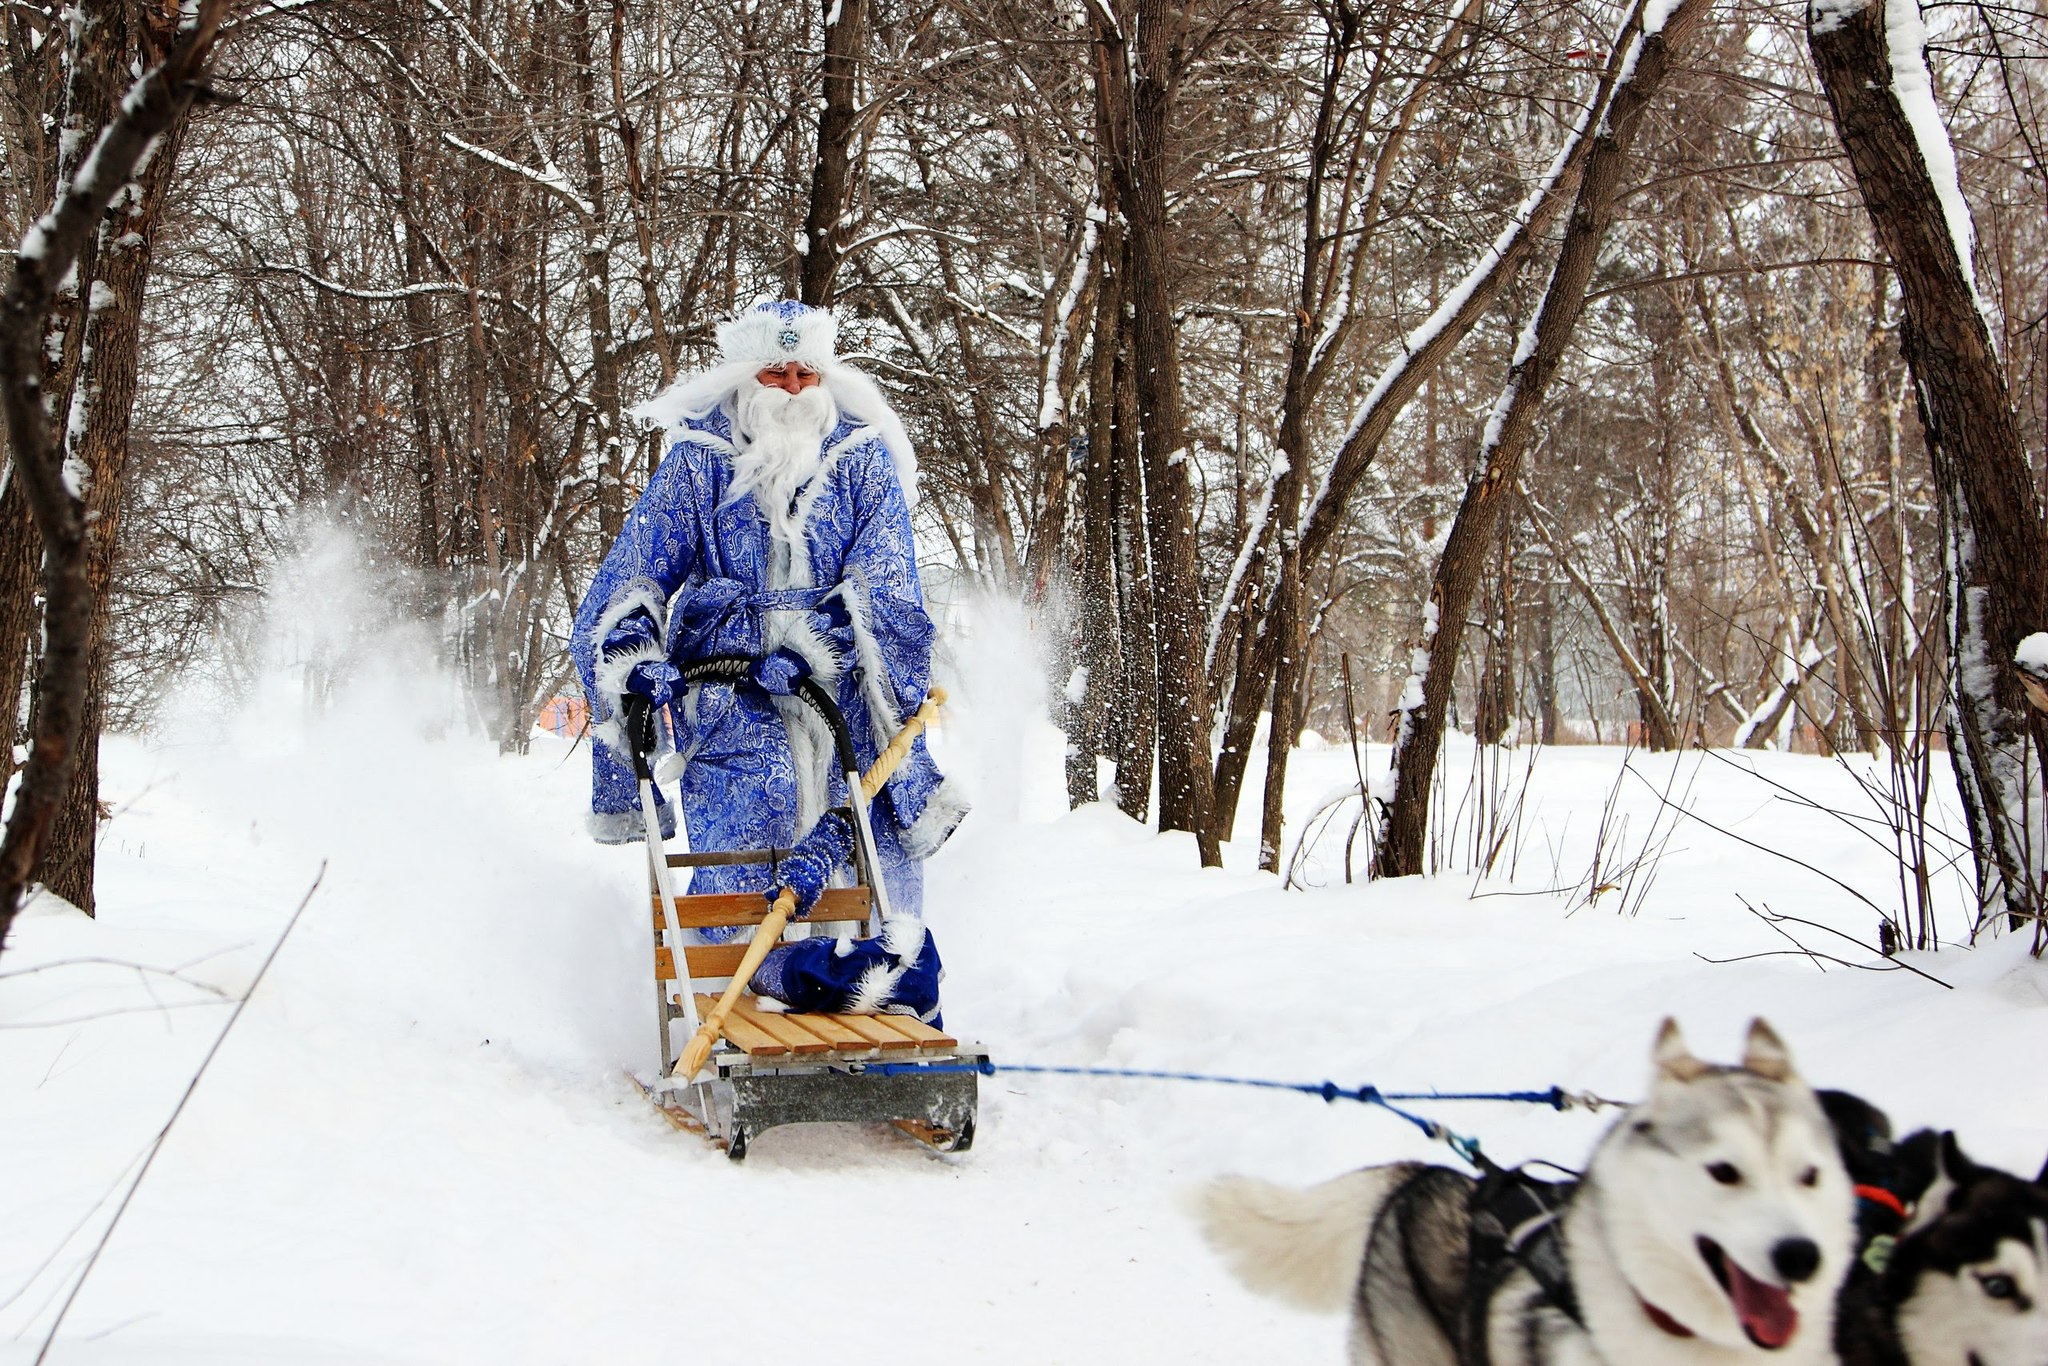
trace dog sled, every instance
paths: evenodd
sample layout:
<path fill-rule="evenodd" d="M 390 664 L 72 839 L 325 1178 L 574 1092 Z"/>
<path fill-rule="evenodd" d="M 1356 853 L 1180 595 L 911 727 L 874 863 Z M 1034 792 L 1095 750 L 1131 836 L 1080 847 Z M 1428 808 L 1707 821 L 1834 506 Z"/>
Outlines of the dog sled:
<path fill-rule="evenodd" d="M 787 1013 L 753 994 L 747 984 L 770 949 L 790 934 L 795 895 L 786 888 L 772 907 L 761 894 L 675 894 L 675 871 L 705 866 L 761 865 L 773 868 L 791 849 L 668 852 L 653 804 L 652 770 L 639 727 L 629 724 L 647 843 L 660 1069 L 651 1082 L 635 1074 L 634 1083 L 675 1127 L 702 1135 L 736 1161 L 744 1159 L 754 1138 L 767 1129 L 796 1123 L 853 1122 L 889 1124 L 936 1151 L 963 1152 L 975 1135 L 978 1071 L 986 1055 L 910 1014 Z M 795 693 L 829 728 L 849 795 L 844 811 L 853 827 L 853 886 L 826 888 L 806 922 L 811 932 L 873 938 L 887 905 L 866 806 L 945 701 L 937 687 L 863 776 L 844 720 L 829 691 L 805 677 Z M 685 683 L 738 683 L 754 661 L 730 655 L 697 663 L 682 671 Z M 703 930 L 750 931 L 726 943 L 704 942 Z M 677 1025 L 687 1041 L 677 1047 Z"/>

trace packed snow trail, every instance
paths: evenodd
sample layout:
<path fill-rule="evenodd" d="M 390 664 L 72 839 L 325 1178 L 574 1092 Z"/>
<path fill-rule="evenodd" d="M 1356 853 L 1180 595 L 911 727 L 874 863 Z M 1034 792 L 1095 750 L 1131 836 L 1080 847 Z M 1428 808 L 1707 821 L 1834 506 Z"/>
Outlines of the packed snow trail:
<path fill-rule="evenodd" d="M 518 759 L 466 739 L 434 739 L 415 686 L 390 679 L 307 723 L 288 694 L 203 744 L 110 746 L 101 920 L 38 901 L 0 965 L 0 1162 L 19 1175 L 0 1202 L 0 1363 L 26 1363 L 142 1149 L 158 1128 L 323 858 L 327 879 L 177 1127 L 69 1318 L 52 1362 L 646 1362 L 794 1354 L 882 1364 L 933 1346 L 975 1362 L 1340 1360 L 1342 1325 L 1253 1300 L 1202 1248 L 1181 1203 L 1189 1186 L 1223 1170 L 1308 1182 L 1372 1160 L 1448 1157 L 1405 1123 L 1371 1108 L 1235 1088 L 997 1074 L 984 1080 L 980 1134 L 971 1154 L 942 1159 L 889 1132 L 828 1126 L 770 1131 L 741 1166 L 666 1126 L 620 1075 L 653 1052 L 640 854 L 590 845 L 576 829 L 584 765 L 552 738 Z M 1702 963 L 1787 947 L 1736 895 L 1870 936 L 1869 911 L 1813 875 L 1689 824 L 1671 844 L 1640 917 L 1544 896 L 1469 896 L 1467 876 L 1343 887 L 1332 838 L 1319 891 L 1281 892 L 1244 841 L 1221 871 L 1199 871 L 1189 835 L 1158 836 L 1103 807 L 1063 812 L 1060 737 L 1045 721 L 965 685 L 941 755 L 990 797 L 931 867 L 930 918 L 947 951 L 947 1026 L 1003 1060 L 1368 1081 L 1389 1089 L 1567 1087 L 1636 1096 L 1654 1022 L 1675 1011 L 1705 1056 L 1730 1056 L 1751 1013 L 1770 1016 L 1815 1081 L 1863 1091 L 1903 1123 L 1956 1126 L 1979 1157 L 2031 1172 L 2048 1144 L 2048 1081 L 1984 1046 L 2048 1020 L 2048 973 L 2011 940 L 1915 960 L 1957 989 L 1890 972 L 1820 971 L 1798 956 Z M 1634 755 L 1647 777 L 1702 763 L 1690 803 L 1713 822 L 1820 865 L 1883 902 L 1894 876 L 1868 840 L 1713 759 Z M 1536 760 L 1517 891 L 1582 872 L 1620 750 L 1548 749 Z M 1605 1118 L 1528 1106 L 1463 1104 L 1447 1117 L 1500 1160 L 1582 1158 Z M 1831 760 L 1752 755 L 1771 776 L 1846 810 L 1853 786 Z M 1349 777 L 1347 748 L 1300 754 L 1299 802 Z M 1621 804 L 1639 840 L 1657 805 L 1648 783 L 1626 783 Z"/>

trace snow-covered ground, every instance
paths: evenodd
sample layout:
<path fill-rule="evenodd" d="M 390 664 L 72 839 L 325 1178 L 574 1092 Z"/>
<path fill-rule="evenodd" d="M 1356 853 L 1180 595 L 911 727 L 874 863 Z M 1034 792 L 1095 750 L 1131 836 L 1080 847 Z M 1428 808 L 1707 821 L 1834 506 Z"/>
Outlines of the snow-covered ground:
<path fill-rule="evenodd" d="M 940 1158 L 889 1132 L 824 1127 L 771 1131 L 736 1165 L 649 1112 L 622 1075 L 651 1061 L 653 1026 L 639 855 L 582 839 L 583 755 L 550 738 L 516 759 L 469 738 L 434 738 L 443 695 L 416 671 L 360 681 L 313 715 L 282 674 L 224 731 L 110 745 L 99 920 L 45 899 L 28 909 L 0 968 L 0 1359 L 27 1363 L 148 1146 L 308 887 L 326 869 L 299 923 L 178 1123 L 71 1312 L 50 1359 L 56 1363 L 891 1361 L 1340 1361 L 1342 1325 L 1251 1298 L 1205 1252 L 1183 1208 L 1189 1187 L 1224 1170 L 1309 1181 L 1367 1162 L 1449 1156 L 1390 1114 L 1276 1091 L 1004 1074 L 986 1080 L 974 1151 Z M 2048 1144 L 2048 1079 L 2037 1062 L 2048 1014 L 2048 971 L 2010 938 L 1911 959 L 1950 985 L 1779 956 L 1706 963 L 1789 947 L 1741 898 L 1874 937 L 1873 913 L 1820 875 L 1660 809 L 1658 791 L 1717 826 L 1808 863 L 1890 905 L 1897 874 L 1877 844 L 1726 762 L 1594 748 L 1545 750 L 1531 769 L 1511 883 L 1461 875 L 1344 886 L 1335 829 L 1304 892 L 1255 872 L 1256 782 L 1223 871 L 1198 870 L 1191 837 L 1155 835 L 1106 808 L 1064 810 L 1057 734 L 1033 708 L 1025 655 L 982 643 L 940 744 L 942 761 L 974 781 L 980 808 L 931 867 L 930 917 L 949 965 L 947 1024 L 1005 1061 L 1171 1068 L 1394 1088 L 1566 1088 L 1636 1096 L 1654 1023 L 1675 1012 L 1703 1056 L 1730 1056 L 1750 1015 L 1769 1015 L 1812 1078 L 1876 1098 L 1902 1124 L 1955 1126 L 1978 1157 L 2033 1172 Z M 1606 1117 L 1496 1104 L 1422 1105 L 1506 1159 L 1580 1160 Z M 1608 850 L 1661 846 L 1654 879 L 1580 905 L 1541 889 L 1583 879 L 1625 757 Z M 1867 811 L 1843 768 L 1826 759 L 1756 754 L 1736 761 L 1841 811 Z M 1344 747 L 1304 751 L 1295 769 L 1295 826 L 1353 766 Z M 1793 926 L 1812 947 L 1869 963 L 1850 944 Z"/>

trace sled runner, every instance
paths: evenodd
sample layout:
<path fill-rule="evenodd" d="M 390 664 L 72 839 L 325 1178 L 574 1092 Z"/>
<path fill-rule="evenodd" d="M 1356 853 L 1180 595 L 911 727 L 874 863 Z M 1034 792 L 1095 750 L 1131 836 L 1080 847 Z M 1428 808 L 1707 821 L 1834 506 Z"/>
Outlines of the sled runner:
<path fill-rule="evenodd" d="M 648 757 L 634 754 L 647 826 L 660 1072 L 654 1081 L 633 1080 L 675 1126 L 702 1134 L 736 1160 L 744 1159 L 753 1137 L 771 1127 L 802 1122 L 878 1122 L 891 1124 L 939 1152 L 969 1149 L 975 1130 L 979 1052 L 912 1016 L 899 1014 L 797 1013 L 773 1009 L 746 986 L 761 958 L 784 934 L 794 897 L 787 890 L 773 907 L 758 893 L 675 895 L 672 870 L 706 866 L 775 865 L 790 855 L 789 849 L 669 853 L 662 844 L 654 811 Z M 829 726 L 848 786 L 855 886 L 825 889 L 807 922 L 817 934 L 871 937 L 878 932 L 877 865 L 865 805 L 944 698 L 937 688 L 865 777 L 858 773 L 850 736 L 829 692 L 805 678 L 797 693 Z M 684 671 L 685 682 L 736 682 L 753 661 L 733 656 L 695 664 Z M 701 943 L 702 930 L 750 929 L 746 942 Z M 687 1024 L 687 1043 L 678 1050 L 672 1030 L 678 1020 Z"/>

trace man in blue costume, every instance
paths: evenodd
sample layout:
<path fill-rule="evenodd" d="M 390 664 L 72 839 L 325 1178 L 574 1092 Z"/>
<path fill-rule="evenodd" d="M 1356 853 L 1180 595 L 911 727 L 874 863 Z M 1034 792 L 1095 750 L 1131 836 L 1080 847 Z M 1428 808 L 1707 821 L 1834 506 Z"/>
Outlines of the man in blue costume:
<path fill-rule="evenodd" d="M 828 730 L 793 692 L 806 676 L 829 689 L 844 714 L 864 770 L 924 699 L 934 630 L 922 603 L 909 515 L 916 493 L 916 466 L 904 428 L 873 380 L 835 356 L 837 323 L 831 312 L 788 301 L 760 303 L 718 326 L 719 364 L 677 382 L 637 411 L 668 431 L 669 450 L 592 582 L 575 621 L 570 648 L 590 703 L 594 738 L 591 833 L 607 844 L 641 840 L 643 823 L 623 719 L 627 695 L 643 697 L 669 719 L 662 779 L 676 778 L 691 848 L 704 851 L 788 847 L 807 834 L 835 865 L 844 823 L 819 818 L 846 799 Z M 921 737 L 873 802 L 872 822 L 889 911 L 878 942 L 817 941 L 800 966 L 779 950 L 755 984 L 766 991 L 787 965 L 812 986 L 837 981 L 846 1000 L 796 999 L 799 1008 L 894 1009 L 929 1017 L 936 1013 L 937 956 L 922 928 L 922 863 L 962 820 L 967 806 L 933 764 Z M 726 654 L 758 659 L 745 682 L 683 687 L 678 666 Z M 768 891 L 769 871 L 756 866 L 698 867 L 690 892 Z M 664 837 L 674 833 L 674 810 L 658 782 L 655 794 Z"/>

